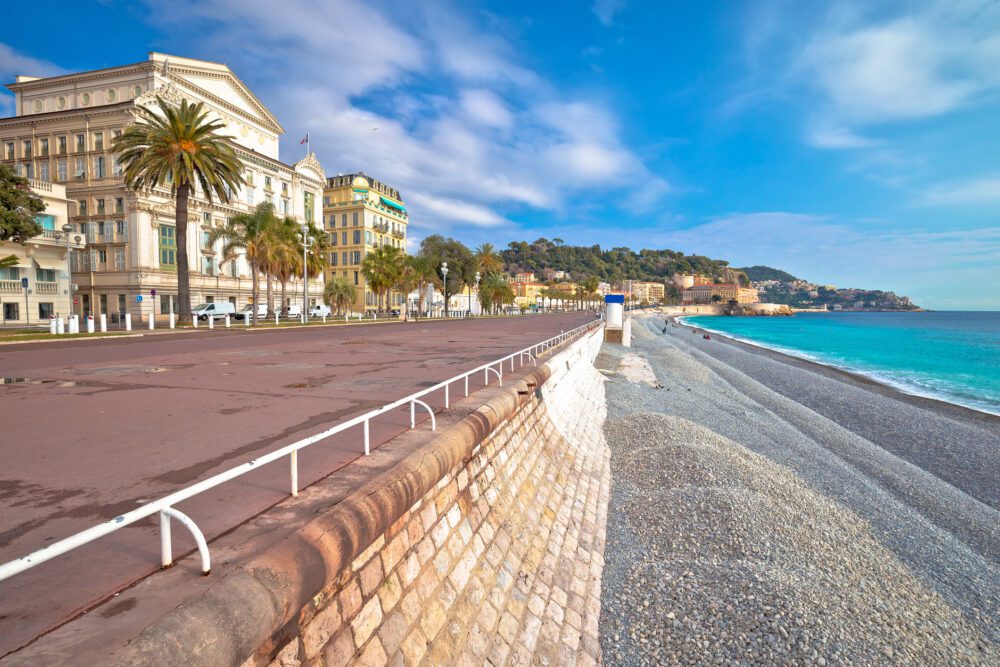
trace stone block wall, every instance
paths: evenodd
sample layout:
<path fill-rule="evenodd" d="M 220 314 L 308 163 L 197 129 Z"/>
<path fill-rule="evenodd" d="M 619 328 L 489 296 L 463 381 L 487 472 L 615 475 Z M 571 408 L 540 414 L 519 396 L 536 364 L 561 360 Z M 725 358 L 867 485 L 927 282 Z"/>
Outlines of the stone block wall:
<path fill-rule="evenodd" d="M 603 381 L 591 363 L 601 343 L 600 330 L 547 362 L 546 379 L 533 391 L 522 386 L 518 403 L 481 442 L 472 443 L 462 458 L 339 573 L 336 586 L 314 595 L 300 617 L 302 621 L 285 643 L 264 647 L 248 660 L 247 665 L 452 665 L 597 664 L 600 660 L 598 629 L 605 528 L 610 485 L 608 450 L 601 431 L 605 415 Z"/>

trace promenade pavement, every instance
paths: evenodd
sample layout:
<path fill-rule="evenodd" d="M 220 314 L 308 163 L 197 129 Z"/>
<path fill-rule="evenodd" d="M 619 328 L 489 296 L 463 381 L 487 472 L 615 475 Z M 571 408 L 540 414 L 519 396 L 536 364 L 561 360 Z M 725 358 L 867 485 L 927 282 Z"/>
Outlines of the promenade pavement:
<path fill-rule="evenodd" d="M 592 316 L 580 313 L 504 319 L 419 322 L 261 331 L 221 330 L 137 338 L 17 345 L 0 347 L 0 376 L 17 380 L 0 386 L 0 421 L 4 426 L 0 480 L 0 562 L 6 562 L 238 464 L 469 369 L 587 322 Z M 160 558 L 156 521 L 149 519 L 0 583 L 0 657 L 155 570 Z M 288 465 L 277 462 L 179 505 L 212 539 L 268 508 L 288 495 Z M 337 435 L 299 454 L 300 486 L 305 486 L 356 459 L 364 451 L 360 428 Z M 372 423 L 373 447 L 408 427 L 408 409 L 399 409 Z M 194 547 L 185 530 L 175 529 L 175 555 Z M 443 407 L 443 395 L 427 401 L 435 408 Z"/>

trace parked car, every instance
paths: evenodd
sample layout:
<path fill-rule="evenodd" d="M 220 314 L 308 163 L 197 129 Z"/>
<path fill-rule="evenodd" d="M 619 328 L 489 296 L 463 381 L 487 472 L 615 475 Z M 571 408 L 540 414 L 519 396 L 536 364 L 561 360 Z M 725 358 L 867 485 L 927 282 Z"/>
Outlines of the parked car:
<path fill-rule="evenodd" d="M 220 302 L 200 304 L 192 310 L 192 315 L 203 321 L 207 321 L 210 317 L 217 320 L 223 318 L 227 313 L 231 316 L 235 315 L 235 305 L 227 301 L 228 302 Z"/>
<path fill-rule="evenodd" d="M 311 317 L 320 318 L 325 317 L 329 317 L 332 315 L 332 311 L 330 307 L 326 305 L 322 304 L 317 304 L 311 308 L 309 313 Z"/>
<path fill-rule="evenodd" d="M 235 313 L 235 319 L 242 321 L 247 318 L 253 319 L 253 304 L 247 304 L 242 309 Z M 257 318 L 259 321 L 267 318 L 268 312 L 266 303 L 257 304 Z"/>
<path fill-rule="evenodd" d="M 292 305 L 284 307 L 280 312 L 282 317 L 284 318 L 295 319 L 301 319 L 302 312 L 300 305 Z"/>

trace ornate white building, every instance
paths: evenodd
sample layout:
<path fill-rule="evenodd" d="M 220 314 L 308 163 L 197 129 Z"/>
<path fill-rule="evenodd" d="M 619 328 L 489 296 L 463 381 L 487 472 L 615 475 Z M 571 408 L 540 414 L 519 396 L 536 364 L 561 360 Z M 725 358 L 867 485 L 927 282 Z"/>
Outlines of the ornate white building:
<path fill-rule="evenodd" d="M 78 285 L 76 312 L 81 315 L 107 313 L 114 318 L 125 311 L 144 316 L 177 310 L 176 239 L 174 202 L 167 189 L 138 192 L 126 188 L 110 144 L 133 121 L 137 105 L 154 105 L 157 96 L 178 104 L 182 99 L 204 103 L 211 116 L 222 119 L 244 168 L 246 183 L 228 204 L 209 202 L 197 188 L 189 207 L 188 246 L 192 305 L 208 301 L 233 301 L 238 308 L 250 301 L 250 270 L 243 256 L 229 262 L 221 254 L 221 242 L 209 247 L 205 240 L 208 231 L 238 213 L 247 212 L 263 201 L 272 201 L 278 214 L 323 226 L 322 207 L 325 173 L 313 153 L 291 166 L 278 160 L 279 138 L 284 131 L 278 121 L 231 70 L 223 64 L 151 53 L 146 61 L 118 67 L 41 79 L 21 75 L 9 87 L 15 94 L 16 116 L 0 120 L 0 158 L 23 175 L 42 181 L 65 184 L 68 198 L 75 203 L 69 220 L 86 241 L 86 249 L 73 253 L 73 282 Z M 287 285 L 288 302 L 302 303 L 301 278 Z M 322 278 L 309 281 L 309 304 L 321 301 Z"/>

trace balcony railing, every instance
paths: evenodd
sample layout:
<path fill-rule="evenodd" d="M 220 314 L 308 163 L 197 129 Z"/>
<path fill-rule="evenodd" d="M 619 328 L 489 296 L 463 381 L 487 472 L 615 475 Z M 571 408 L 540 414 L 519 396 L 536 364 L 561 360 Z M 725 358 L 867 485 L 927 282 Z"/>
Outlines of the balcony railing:
<path fill-rule="evenodd" d="M 391 235 L 395 238 L 401 239 L 405 236 L 405 232 L 399 229 L 395 229 L 391 231 Z"/>
<path fill-rule="evenodd" d="M 2 280 L 0 283 L 0 293 L 21 293 L 23 288 L 20 281 Z"/>
<path fill-rule="evenodd" d="M 57 283 L 53 282 L 35 282 L 35 289 L 38 294 L 57 294 L 58 289 Z"/>
<path fill-rule="evenodd" d="M 32 189 L 44 191 L 48 192 L 52 192 L 52 185 L 48 182 L 35 179 L 29 179 L 29 185 Z"/>

